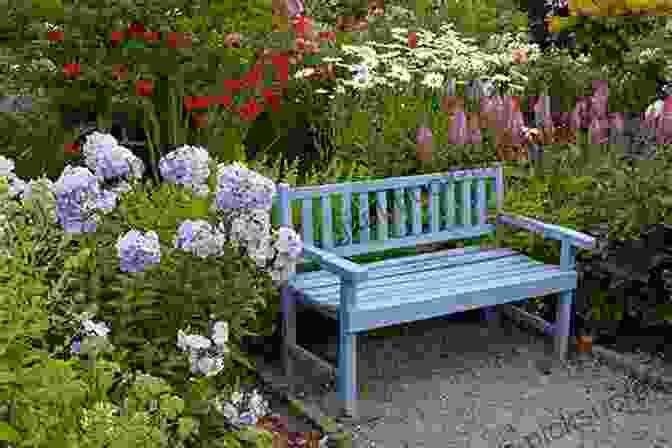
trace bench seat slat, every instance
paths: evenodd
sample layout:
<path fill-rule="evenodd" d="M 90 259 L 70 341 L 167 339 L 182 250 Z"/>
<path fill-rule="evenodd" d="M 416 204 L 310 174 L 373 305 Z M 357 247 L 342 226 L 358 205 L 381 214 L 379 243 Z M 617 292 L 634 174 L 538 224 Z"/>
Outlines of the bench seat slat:
<path fill-rule="evenodd" d="M 487 284 L 504 279 L 518 278 L 522 276 L 540 272 L 558 271 L 560 269 L 549 266 L 537 266 L 529 264 L 520 264 L 492 274 L 488 277 L 482 276 L 476 276 L 468 278 L 462 278 L 457 275 L 452 275 L 448 278 L 438 277 L 424 281 L 420 280 L 411 280 L 407 282 L 398 282 L 376 290 L 372 289 L 359 290 L 357 306 L 366 307 L 376 303 L 383 307 L 388 305 L 393 306 L 412 303 L 419 300 L 423 300 L 426 295 L 445 293 L 446 289 L 451 290 L 472 285 L 485 288 Z M 305 291 L 313 299 L 320 303 L 338 305 L 338 301 L 333 301 L 333 296 L 338 294 L 338 291 L 321 292 L 317 294 Z"/>
<path fill-rule="evenodd" d="M 430 254 L 386 260 L 379 262 L 364 264 L 368 268 L 370 280 L 402 274 L 428 270 L 475 263 L 486 260 L 508 257 L 517 253 L 509 249 L 499 249 L 484 251 L 477 246 L 469 248 L 470 250 L 461 249 L 461 251 L 450 250 L 442 254 Z M 335 286 L 340 285 L 340 278 L 331 272 L 322 270 L 298 274 L 290 283 L 294 288 L 309 289 L 318 287 Z"/>
<path fill-rule="evenodd" d="M 558 269 L 550 269 L 514 278 L 508 278 L 490 282 L 486 285 L 480 284 L 473 285 L 449 292 L 439 291 L 431 295 L 423 296 L 423 302 L 409 303 L 405 306 L 395 306 L 377 307 L 373 303 L 362 309 L 354 309 L 351 315 L 350 328 L 352 333 L 403 323 L 421 320 L 455 313 L 470 309 L 480 308 L 486 304 L 490 305 L 507 303 L 525 299 L 569 290 L 576 287 L 577 273 L 570 271 L 562 271 Z"/>
<path fill-rule="evenodd" d="M 468 284 L 478 284 L 502 277 L 511 277 L 550 267 L 538 262 L 529 262 L 523 257 L 490 261 L 474 267 L 458 267 L 426 272 L 417 272 L 413 274 L 375 280 L 369 283 L 365 282 L 358 289 L 358 306 L 369 301 L 392 299 L 399 296 L 408 295 L 411 290 L 415 291 L 414 296 L 435 290 L 449 289 Z M 317 301 L 337 304 L 339 302 L 334 300 L 334 296 L 338 296 L 339 286 L 330 286 L 304 291 Z"/>

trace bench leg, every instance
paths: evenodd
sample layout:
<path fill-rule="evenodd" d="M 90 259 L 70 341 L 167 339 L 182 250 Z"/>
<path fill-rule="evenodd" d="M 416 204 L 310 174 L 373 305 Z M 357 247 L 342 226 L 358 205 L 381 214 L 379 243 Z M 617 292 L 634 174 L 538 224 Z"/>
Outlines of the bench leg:
<path fill-rule="evenodd" d="M 282 328 L 282 356 L 283 370 L 285 375 L 290 378 L 293 376 L 291 352 L 289 346 L 296 345 L 296 311 L 294 299 L 292 292 L 288 286 L 282 286 L 281 291 Z"/>
<path fill-rule="evenodd" d="M 349 417 L 357 418 L 357 408 L 356 410 L 357 394 L 356 361 L 357 357 L 357 335 L 344 332 L 342 320 L 339 320 L 338 362 L 337 369 L 337 389 L 338 397 L 342 404 L 344 413 Z"/>
<path fill-rule="evenodd" d="M 556 322 L 554 326 L 555 350 L 556 354 L 562 361 L 566 360 L 568 348 L 571 314 L 572 303 L 574 299 L 575 290 L 560 293 L 557 307 L 556 318 Z"/>

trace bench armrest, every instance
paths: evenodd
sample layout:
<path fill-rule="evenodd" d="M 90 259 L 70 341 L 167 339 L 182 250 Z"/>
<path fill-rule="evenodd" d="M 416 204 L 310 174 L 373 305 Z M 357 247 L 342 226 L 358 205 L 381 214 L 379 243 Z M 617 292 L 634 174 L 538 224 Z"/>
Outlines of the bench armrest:
<path fill-rule="evenodd" d="M 368 270 L 364 267 L 352 262 L 332 253 L 319 249 L 312 245 L 304 244 L 303 252 L 304 258 L 317 258 L 320 265 L 326 270 L 337 275 L 343 279 L 355 282 L 366 280 L 368 276 Z"/>
<path fill-rule="evenodd" d="M 595 248 L 596 244 L 595 238 L 587 234 L 569 229 L 564 227 L 551 224 L 547 224 L 527 217 L 502 213 L 497 216 L 496 224 L 508 224 L 529 231 L 542 234 L 545 239 L 546 237 L 557 240 L 568 240 L 570 244 L 576 247 L 586 249 L 591 249 Z"/>

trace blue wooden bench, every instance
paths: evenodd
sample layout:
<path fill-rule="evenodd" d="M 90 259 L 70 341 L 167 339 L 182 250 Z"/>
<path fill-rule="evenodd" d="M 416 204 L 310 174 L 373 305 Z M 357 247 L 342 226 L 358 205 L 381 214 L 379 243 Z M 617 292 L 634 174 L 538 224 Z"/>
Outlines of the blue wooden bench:
<path fill-rule="evenodd" d="M 280 224 L 294 227 L 302 236 L 304 243 L 304 259 L 318 261 L 321 270 L 293 274 L 281 291 L 283 323 L 283 362 L 286 375 L 293 376 L 292 357 L 307 358 L 334 372 L 337 379 L 337 393 L 346 414 L 357 416 L 356 335 L 369 330 L 552 294 L 560 293 L 557 318 L 553 331 L 557 356 L 565 358 L 568 347 L 570 309 L 577 283 L 575 264 L 576 248 L 594 248 L 594 240 L 591 236 L 528 218 L 503 214 L 504 182 L 503 167 L 499 165 L 491 168 L 450 172 L 438 174 L 391 178 L 375 181 L 293 188 L 286 184 L 278 185 Z M 391 259 L 360 265 L 345 258 L 396 248 L 410 247 L 451 240 L 467 240 L 495 234 L 496 224 L 507 224 L 562 241 L 560 265 L 548 265 L 506 248 L 483 248 L 477 245 L 457 249 Z M 337 368 L 296 344 L 295 305 L 297 301 L 339 321 Z M 291 204 L 301 203 L 299 224 L 293 225 Z M 335 238 L 333 222 L 338 220 L 343 228 L 339 238 Z M 332 217 L 332 207 L 336 202 L 342 217 Z M 322 217 L 318 234 L 314 234 L 316 216 Z M 496 217 L 495 223 L 488 223 L 488 210 L 497 208 L 489 217 Z"/>

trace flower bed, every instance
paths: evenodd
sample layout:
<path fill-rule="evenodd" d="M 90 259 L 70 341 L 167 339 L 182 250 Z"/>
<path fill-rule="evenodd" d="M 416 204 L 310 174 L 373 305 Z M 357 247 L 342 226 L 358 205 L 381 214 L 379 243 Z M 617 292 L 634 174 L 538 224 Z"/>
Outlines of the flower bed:
<path fill-rule="evenodd" d="M 0 158 L 2 265 L 3 314 L 2 371 L 16 379 L 2 388 L 12 407 L 0 435 L 20 446 L 42 446 L 58 438 L 72 446 L 204 446 L 215 441 L 253 446 L 271 438 L 279 441 L 286 430 L 255 391 L 241 392 L 240 385 L 254 368 L 238 348 L 241 335 L 254 334 L 256 317 L 277 297 L 277 286 L 292 270 L 302 246 L 296 234 L 288 228 L 271 229 L 269 212 L 274 183 L 239 164 L 219 165 L 216 175 L 209 170 L 215 165 L 203 148 L 181 146 L 158 161 L 164 185 L 151 189 L 138 181 L 145 168 L 141 161 L 109 135 L 94 132 L 85 138 L 82 166 L 68 165 L 56 183 L 43 178 L 24 181 L 13 174 L 13 161 Z M 160 202 L 158 216 L 141 204 L 147 194 L 158 200 L 162 192 L 178 203 Z M 298 446 L 308 435 L 291 434 L 287 446 Z M 50 424 L 32 419 L 36 412 L 51 412 Z M 54 403 L 50 394 L 58 392 L 61 398 Z M 18 386 L 33 384 L 28 392 Z M 55 405 L 68 411 L 55 412 Z M 140 202 L 142 210 L 132 208 Z"/>

